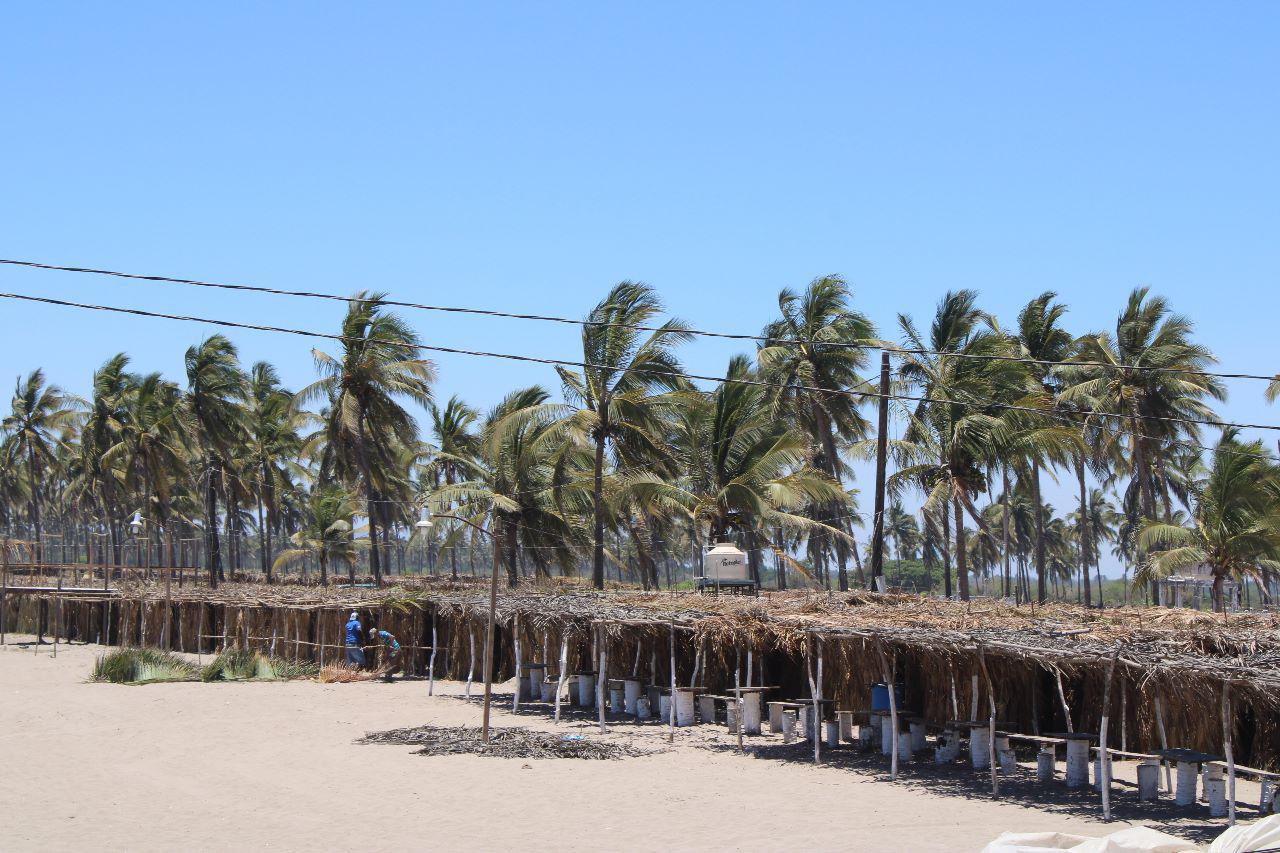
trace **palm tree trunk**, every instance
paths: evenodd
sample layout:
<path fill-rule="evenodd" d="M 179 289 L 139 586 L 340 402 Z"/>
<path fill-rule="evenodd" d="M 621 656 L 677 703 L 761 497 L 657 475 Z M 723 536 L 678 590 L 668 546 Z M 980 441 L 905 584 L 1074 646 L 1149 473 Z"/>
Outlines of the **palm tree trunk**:
<path fill-rule="evenodd" d="M 1035 567 L 1038 578 L 1037 590 L 1039 603 L 1044 604 L 1047 600 L 1046 554 L 1044 536 L 1044 518 L 1040 487 L 1040 466 L 1038 458 L 1032 458 L 1032 484 L 1035 519 Z"/>
<path fill-rule="evenodd" d="M 360 444 L 358 453 L 362 476 L 365 482 L 367 499 L 366 504 L 370 550 L 370 568 L 376 586 L 380 587 L 382 583 L 381 563 L 378 547 L 378 532 L 377 515 L 379 503 L 377 489 L 373 480 L 365 442 L 365 429 L 364 416 L 362 412 L 359 427 Z"/>
<path fill-rule="evenodd" d="M 267 584 L 271 584 L 272 580 L 270 567 L 267 561 L 266 536 L 266 530 L 264 521 L 263 506 L 261 495 L 258 495 L 256 501 L 257 509 L 258 532 L 260 555 L 260 567 Z"/>
<path fill-rule="evenodd" d="M 940 513 L 942 529 L 941 545 L 944 571 L 944 595 L 948 600 L 952 597 L 951 551 L 950 540 L 950 515 L 947 511 L 946 502 L 943 502 L 942 509 Z"/>
<path fill-rule="evenodd" d="M 43 563 L 42 536 L 42 529 L 40 513 L 40 481 L 38 477 L 34 447 L 28 443 L 27 463 L 31 494 L 29 511 L 35 541 L 34 552 L 34 562 L 37 566 Z"/>
<path fill-rule="evenodd" d="M 601 433 L 595 436 L 595 449 L 593 483 L 593 557 L 592 582 L 595 589 L 604 589 L 604 519 L 603 496 L 603 481 L 605 438 Z"/>
<path fill-rule="evenodd" d="M 1003 489 L 1002 500 L 1002 556 L 1004 576 L 1003 581 L 1003 597 L 1008 598 L 1010 594 L 1010 588 L 1012 584 L 1010 553 L 1010 509 L 1009 505 L 1010 489 L 1010 483 L 1008 466 L 1003 464 L 1002 469 Z"/>
<path fill-rule="evenodd" d="M 208 481 L 206 490 L 205 503 L 206 567 L 208 572 L 210 588 L 216 588 L 221 570 L 221 557 L 218 533 L 217 514 L 217 485 L 221 478 L 221 463 L 215 454 L 207 458 Z"/>
<path fill-rule="evenodd" d="M 1076 467 L 1079 495 L 1080 529 L 1078 536 L 1080 546 L 1081 566 L 1081 572 L 1083 587 L 1084 606 L 1092 607 L 1092 601 L 1089 571 L 1089 544 L 1091 540 L 1090 533 L 1084 464 L 1081 457 L 1076 458 Z"/>
<path fill-rule="evenodd" d="M 966 544 L 966 534 L 964 524 L 963 504 L 958 497 L 953 500 L 956 530 L 956 573 L 961 600 L 968 601 L 970 597 L 968 578 Z"/>

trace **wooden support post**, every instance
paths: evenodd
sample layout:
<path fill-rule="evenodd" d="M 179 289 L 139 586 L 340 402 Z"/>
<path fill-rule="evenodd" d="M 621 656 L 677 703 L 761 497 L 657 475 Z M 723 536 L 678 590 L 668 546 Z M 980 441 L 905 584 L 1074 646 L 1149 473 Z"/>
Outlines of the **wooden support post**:
<path fill-rule="evenodd" d="M 468 672 L 466 681 L 465 692 L 466 697 L 470 699 L 475 667 L 475 639 L 474 630 L 469 627 L 468 631 L 470 655 Z"/>
<path fill-rule="evenodd" d="M 669 704 L 669 729 L 668 738 L 669 742 L 674 742 L 676 715 L 676 700 L 677 680 L 675 647 L 676 631 L 675 622 L 670 623 L 669 638 L 670 682 L 671 694 Z"/>
<path fill-rule="evenodd" d="M 987 687 L 989 711 L 989 734 L 988 741 L 989 761 L 993 796 L 999 796 L 998 763 L 995 750 L 996 736 L 995 726 L 996 722 L 996 705 L 994 697 L 994 686 L 986 663 L 983 645 L 979 643 L 977 647 L 979 665 Z"/>
<path fill-rule="evenodd" d="M 897 715 L 896 686 L 892 680 L 893 676 L 883 646 L 883 641 L 877 636 L 876 641 L 877 650 L 881 665 L 882 676 L 888 688 L 891 729 L 891 780 L 897 780 L 899 759 L 898 748 L 899 728 Z"/>
<path fill-rule="evenodd" d="M 741 688 L 741 677 L 740 673 L 741 657 L 740 649 L 735 644 L 735 663 L 734 678 L 735 700 L 737 707 L 737 720 L 736 731 L 739 750 L 744 752 L 743 731 L 743 702 Z"/>
<path fill-rule="evenodd" d="M 1230 826 L 1234 826 L 1236 822 L 1236 765 L 1234 760 L 1232 735 L 1233 723 L 1231 709 L 1230 686 L 1229 682 L 1224 681 L 1222 688 L 1221 705 L 1224 756 L 1227 764 L 1227 784 L 1228 822 Z"/>
<path fill-rule="evenodd" d="M 1069 733 L 1074 733 L 1073 725 L 1070 710 L 1065 695 L 1062 683 L 1061 671 L 1055 666 L 1054 668 L 1055 680 L 1058 695 L 1064 715 L 1066 730 Z"/>
<path fill-rule="evenodd" d="M 1157 688 L 1154 699 L 1154 707 L 1155 719 L 1162 750 L 1169 750 L 1163 714 L 1163 697 Z M 1173 791 L 1170 761 L 1162 757 L 1161 762 L 1164 768 L 1165 786 L 1167 792 L 1172 795 Z"/>
<path fill-rule="evenodd" d="M 1111 817 L 1110 793 L 1111 785 L 1111 769 L 1107 741 L 1108 735 L 1110 695 L 1115 666 L 1119 652 L 1118 648 L 1113 654 L 1108 665 L 1104 689 L 1099 738 L 1099 757 L 1101 769 L 1099 776 L 1099 786 L 1101 790 L 1104 820 L 1110 821 Z"/>
<path fill-rule="evenodd" d="M 560 647 L 559 668 L 556 693 L 554 701 L 554 718 L 557 723 L 560 719 L 561 703 L 561 698 L 563 691 L 566 678 L 568 643 L 568 638 L 567 633 L 562 633 Z"/>
<path fill-rule="evenodd" d="M 815 679 L 813 661 L 815 654 L 810 652 L 810 639 L 820 655 L 820 641 L 811 636 L 806 641 L 805 649 L 806 665 L 806 670 L 811 696 L 811 725 L 808 733 L 813 740 L 814 746 L 814 765 L 820 764 L 820 754 L 821 734 L 819 730 L 821 726 L 819 683 Z"/>
<path fill-rule="evenodd" d="M 512 621 L 513 652 L 515 675 L 515 685 L 513 693 L 512 714 L 516 713 L 519 707 L 520 695 L 520 685 L 522 662 L 519 622 L 519 615 L 514 615 Z"/>
<path fill-rule="evenodd" d="M 601 622 L 598 626 L 599 670 L 596 682 L 596 697 L 599 727 L 602 734 L 607 732 L 606 722 L 607 688 L 608 675 L 607 634 L 605 623 Z M 673 694 L 672 701 L 673 710 L 675 705 L 675 697 Z"/>
<path fill-rule="evenodd" d="M 431 650 L 428 667 L 429 671 L 428 676 L 428 695 L 433 697 L 434 689 L 435 665 L 437 648 L 438 644 L 437 639 L 437 607 L 433 606 L 431 616 Z"/>

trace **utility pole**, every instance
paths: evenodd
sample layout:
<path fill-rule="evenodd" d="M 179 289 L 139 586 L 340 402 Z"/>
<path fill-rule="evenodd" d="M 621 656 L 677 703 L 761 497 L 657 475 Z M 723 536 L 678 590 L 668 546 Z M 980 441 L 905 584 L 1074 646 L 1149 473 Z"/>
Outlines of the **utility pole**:
<path fill-rule="evenodd" d="M 872 590 L 876 590 L 877 578 L 883 576 L 884 524 L 886 479 L 888 410 L 889 400 L 889 353 L 882 350 L 879 392 L 878 425 L 876 455 L 876 465 L 870 584 Z"/>

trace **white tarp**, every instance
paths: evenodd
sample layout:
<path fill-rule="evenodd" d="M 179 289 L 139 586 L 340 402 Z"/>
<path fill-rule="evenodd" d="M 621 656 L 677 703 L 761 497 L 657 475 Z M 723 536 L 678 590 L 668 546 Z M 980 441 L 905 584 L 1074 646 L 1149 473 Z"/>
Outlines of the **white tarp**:
<path fill-rule="evenodd" d="M 1246 824 L 1240 824 L 1227 830 L 1215 840 L 1207 853 L 1249 853 L 1280 848 L 1280 815 L 1274 815 L 1263 819 Z"/>
<path fill-rule="evenodd" d="M 982 853 L 1059 853 L 1064 850 L 1073 853 L 1196 853 L 1200 848 L 1182 839 L 1142 826 L 1136 826 L 1117 831 L 1102 837 L 1092 837 L 1053 832 L 1031 833 L 1005 833 L 983 848 Z"/>

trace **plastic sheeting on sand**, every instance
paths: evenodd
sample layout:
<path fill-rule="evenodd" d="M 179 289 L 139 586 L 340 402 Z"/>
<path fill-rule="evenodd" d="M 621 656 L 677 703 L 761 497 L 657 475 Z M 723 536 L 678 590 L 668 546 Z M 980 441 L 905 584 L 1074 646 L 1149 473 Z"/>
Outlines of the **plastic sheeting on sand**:
<path fill-rule="evenodd" d="M 985 847 L 981 853 L 1060 853 L 1065 850 L 1074 853 L 1194 853 L 1200 849 L 1188 841 L 1142 826 L 1128 828 L 1100 837 L 1092 837 L 1053 832 L 1031 833 L 1004 833 Z"/>
<path fill-rule="evenodd" d="M 1255 851 L 1274 850 L 1280 848 L 1280 815 L 1273 815 L 1266 818 L 1246 824 L 1240 824 L 1227 830 L 1215 840 L 1209 848 L 1207 853 L 1251 853 Z"/>

